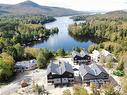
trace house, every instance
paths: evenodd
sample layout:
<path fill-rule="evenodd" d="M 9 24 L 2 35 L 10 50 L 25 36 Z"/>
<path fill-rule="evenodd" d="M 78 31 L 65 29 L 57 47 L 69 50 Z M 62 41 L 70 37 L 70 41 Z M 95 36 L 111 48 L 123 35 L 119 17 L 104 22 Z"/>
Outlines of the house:
<path fill-rule="evenodd" d="M 102 55 L 105 59 L 106 60 L 110 59 L 112 56 L 112 54 L 108 51 L 104 49 L 101 51 L 101 57 Z"/>
<path fill-rule="evenodd" d="M 99 61 L 100 57 L 100 52 L 96 50 L 95 49 L 92 53 L 92 60 L 97 63 Z"/>
<path fill-rule="evenodd" d="M 91 56 L 89 55 L 87 51 L 83 50 L 80 52 L 80 53 L 76 51 L 73 51 L 72 54 L 72 58 L 73 62 L 80 65 L 81 64 L 90 64 L 91 60 Z"/>
<path fill-rule="evenodd" d="M 81 76 L 82 82 L 83 82 L 87 84 L 88 85 L 90 85 L 90 83 L 102 84 L 108 81 L 109 77 L 109 75 L 102 66 L 98 65 L 94 63 L 89 65 L 82 64 L 79 68 L 80 78 Z"/>
<path fill-rule="evenodd" d="M 60 62 L 57 64 L 56 64 L 52 62 L 48 65 L 47 70 L 47 79 L 48 83 L 53 83 L 54 85 L 65 84 L 69 84 L 73 83 L 74 79 L 74 72 L 72 67 L 71 64 L 70 64 L 66 62 Z"/>
<path fill-rule="evenodd" d="M 37 64 L 36 60 L 32 60 L 28 61 L 25 61 L 17 62 L 14 67 L 16 72 L 20 72 L 30 70 L 37 68 Z"/>

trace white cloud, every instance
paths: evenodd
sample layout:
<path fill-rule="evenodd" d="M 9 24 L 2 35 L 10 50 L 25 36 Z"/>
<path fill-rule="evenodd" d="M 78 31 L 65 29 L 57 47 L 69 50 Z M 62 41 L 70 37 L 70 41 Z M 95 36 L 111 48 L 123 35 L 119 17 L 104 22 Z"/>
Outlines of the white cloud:
<path fill-rule="evenodd" d="M 101 10 L 105 11 L 116 10 L 127 9 L 127 0 L 31 0 L 41 5 L 53 6 L 62 7 L 69 8 L 77 10 L 86 11 L 93 10 L 97 11 L 95 10 Z M 26 0 L 0 0 L 0 3 L 6 3 L 13 4 L 18 3 Z"/>

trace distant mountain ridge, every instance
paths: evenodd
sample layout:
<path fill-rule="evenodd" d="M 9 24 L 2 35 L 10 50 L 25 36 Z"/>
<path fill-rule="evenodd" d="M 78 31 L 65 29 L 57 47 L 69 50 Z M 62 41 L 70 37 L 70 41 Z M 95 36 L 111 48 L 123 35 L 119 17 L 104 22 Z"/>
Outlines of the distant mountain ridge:
<path fill-rule="evenodd" d="M 127 11 L 125 10 L 119 10 L 115 11 L 111 11 L 106 13 L 107 14 L 113 15 L 111 14 L 117 15 L 122 14 L 120 15 L 125 14 L 127 14 Z"/>
<path fill-rule="evenodd" d="M 75 15 L 83 13 L 84 12 L 77 11 L 70 9 L 55 7 L 42 6 L 38 4 L 28 0 L 14 5 L 2 4 L 0 4 L 0 15 L 4 14 L 19 15 L 43 15 L 56 16 L 60 16 L 71 15 Z"/>

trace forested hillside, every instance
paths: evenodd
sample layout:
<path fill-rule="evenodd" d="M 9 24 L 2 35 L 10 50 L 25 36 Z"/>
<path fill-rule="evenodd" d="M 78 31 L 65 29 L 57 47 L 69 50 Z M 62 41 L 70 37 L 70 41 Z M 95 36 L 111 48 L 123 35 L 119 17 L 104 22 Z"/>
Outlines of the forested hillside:
<path fill-rule="evenodd" d="M 74 24 L 69 26 L 69 32 L 71 35 L 72 36 L 78 39 L 82 37 L 82 40 L 86 38 L 93 38 L 99 42 L 99 44 L 91 46 L 90 48 L 95 49 L 99 49 L 104 48 L 114 53 L 118 58 L 119 61 L 122 57 L 122 56 L 127 57 L 126 55 L 127 49 L 127 12 L 123 11 L 113 11 L 115 12 L 111 12 L 104 14 L 94 15 L 86 17 L 86 23 L 80 24 Z M 127 64 L 127 61 L 125 61 L 126 62 Z"/>

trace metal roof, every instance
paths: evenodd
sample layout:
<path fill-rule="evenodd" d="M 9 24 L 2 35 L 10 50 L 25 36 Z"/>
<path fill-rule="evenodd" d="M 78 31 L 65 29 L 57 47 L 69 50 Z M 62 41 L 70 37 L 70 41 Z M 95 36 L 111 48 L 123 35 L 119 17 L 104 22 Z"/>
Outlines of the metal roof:
<path fill-rule="evenodd" d="M 81 50 L 80 55 L 82 57 L 83 57 L 87 55 L 89 55 L 87 51 L 85 50 Z"/>
<path fill-rule="evenodd" d="M 80 53 L 76 51 L 73 51 L 72 54 L 73 57 L 77 56 L 82 57 L 87 56 L 85 55 L 89 55 L 87 51 L 85 50 L 81 50 L 81 52 Z"/>
<path fill-rule="evenodd" d="M 78 56 L 80 56 L 80 53 L 76 51 L 73 51 L 72 54 L 73 57 Z"/>
<path fill-rule="evenodd" d="M 15 64 L 15 67 L 30 67 L 35 65 L 36 64 L 37 64 L 36 60 L 32 60 L 28 61 L 24 61 L 18 62 Z"/>
<path fill-rule="evenodd" d="M 112 54 L 108 51 L 104 49 L 103 49 L 101 53 L 104 57 L 105 56 L 111 55 Z"/>
<path fill-rule="evenodd" d="M 52 62 L 52 63 L 49 64 L 47 68 L 47 74 L 52 73 L 52 74 L 56 74 L 61 75 L 65 73 L 63 72 L 67 72 L 65 71 L 72 73 L 74 73 L 73 69 L 71 65 L 71 64 L 64 62 L 60 62 L 57 64 L 56 64 Z"/>
<path fill-rule="evenodd" d="M 97 76 L 102 73 L 102 72 L 107 74 L 107 73 L 103 67 L 94 63 L 90 65 L 88 65 L 82 64 L 79 69 L 81 75 L 84 76 L 87 74 L 91 74 L 92 75 Z"/>
<path fill-rule="evenodd" d="M 99 54 L 101 53 L 97 50 L 94 50 L 92 53 L 97 56 L 101 55 Z"/>

